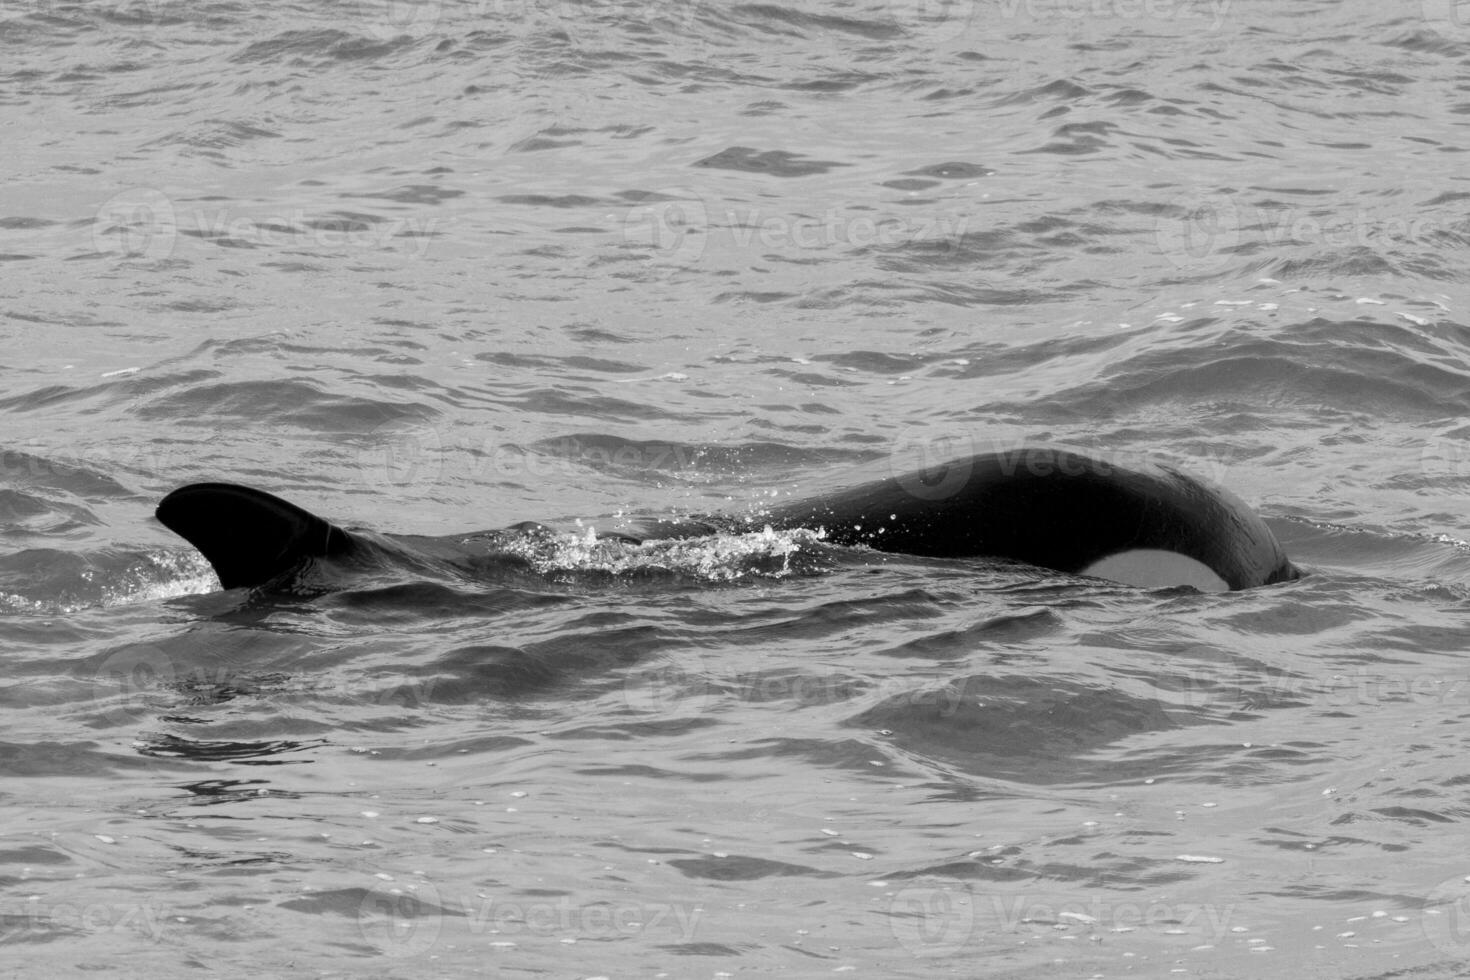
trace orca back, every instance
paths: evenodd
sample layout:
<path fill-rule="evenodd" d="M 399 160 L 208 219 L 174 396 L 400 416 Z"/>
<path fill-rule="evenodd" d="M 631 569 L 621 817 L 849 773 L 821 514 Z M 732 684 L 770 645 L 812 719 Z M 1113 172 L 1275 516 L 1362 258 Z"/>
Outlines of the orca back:
<path fill-rule="evenodd" d="M 1143 587 L 1187 583 L 1203 589 L 1242 589 L 1296 579 L 1299 575 L 1262 519 L 1240 498 L 1169 466 L 1141 462 L 1127 466 L 1058 449 L 1031 446 L 1008 453 L 982 454 L 782 505 L 760 516 L 651 523 L 635 535 L 618 535 L 628 542 L 712 534 L 722 529 L 748 529 L 767 523 L 779 528 L 826 528 L 830 542 L 922 556 L 1009 559 L 1073 574 L 1092 574 Z M 436 539 L 393 535 L 389 545 L 357 537 L 296 506 L 264 492 L 233 484 L 209 483 L 181 487 L 159 503 L 157 518 L 205 554 L 226 588 L 266 585 L 315 559 L 354 555 L 363 560 L 385 548 L 401 560 L 473 565 L 485 546 L 469 547 L 463 535 Z"/>
<path fill-rule="evenodd" d="M 1135 551 L 1169 552 L 1194 559 L 1211 570 L 1233 590 L 1296 579 L 1298 574 L 1261 518 L 1238 497 L 1170 467 L 1141 462 L 1127 466 L 1058 449 L 1030 447 L 1007 453 L 982 454 L 774 508 L 767 518 L 775 527 L 825 527 L 833 544 L 865 544 L 877 550 L 935 557 L 1000 557 L 1071 573 L 1082 573 L 1105 559 Z"/>

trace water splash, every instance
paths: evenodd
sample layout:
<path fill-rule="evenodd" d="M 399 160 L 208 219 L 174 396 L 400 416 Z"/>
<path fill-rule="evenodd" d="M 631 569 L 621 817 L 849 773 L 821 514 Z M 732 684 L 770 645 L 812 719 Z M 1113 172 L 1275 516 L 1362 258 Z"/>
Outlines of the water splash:
<path fill-rule="evenodd" d="M 637 542 L 618 537 L 600 537 L 592 526 L 577 532 L 556 532 L 521 536 L 506 543 L 506 552 L 526 560 L 538 573 L 593 572 L 620 575 L 667 573 L 712 582 L 726 582 L 749 578 L 782 578 L 811 572 L 811 568 L 795 560 L 826 539 L 826 531 L 803 529 L 777 531 L 768 526 L 758 532 L 722 533 L 704 537 Z"/>
<path fill-rule="evenodd" d="M 110 584 L 103 589 L 102 606 L 110 606 L 142 602 L 217 591 L 221 588 L 217 575 L 202 554 L 192 551 L 154 551 L 146 554 L 123 572 L 115 584 Z"/>

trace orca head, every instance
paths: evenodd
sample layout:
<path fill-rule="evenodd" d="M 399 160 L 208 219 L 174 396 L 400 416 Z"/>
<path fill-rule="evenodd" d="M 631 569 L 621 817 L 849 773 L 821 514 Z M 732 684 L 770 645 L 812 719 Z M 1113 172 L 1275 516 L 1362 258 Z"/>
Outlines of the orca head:
<path fill-rule="evenodd" d="M 1229 584 L 1213 569 L 1196 559 L 1176 552 L 1158 549 L 1131 549 L 1109 555 L 1088 565 L 1079 574 L 1096 577 L 1144 588 L 1162 588 L 1187 585 L 1204 592 L 1221 592 L 1230 590 Z"/>

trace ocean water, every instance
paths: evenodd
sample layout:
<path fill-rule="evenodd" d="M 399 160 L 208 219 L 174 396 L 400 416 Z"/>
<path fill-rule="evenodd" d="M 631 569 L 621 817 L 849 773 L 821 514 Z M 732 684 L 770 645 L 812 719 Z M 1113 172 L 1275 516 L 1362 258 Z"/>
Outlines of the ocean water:
<path fill-rule="evenodd" d="M 20 0 L 0 8 L 0 663 L 0 967 L 14 976 L 527 977 L 1460 977 L 1470 956 L 1470 544 L 1470 15 L 1463 4 L 1220 0 L 834 0 L 777 4 L 659 0 L 274 3 Z M 1260 510 L 1306 577 L 1249 592 L 1148 591 L 979 561 L 911 559 L 831 546 L 800 530 L 619 551 L 596 539 L 628 518 L 736 512 L 880 473 L 1033 442 L 1171 461 L 1228 488 Z M 571 529 L 522 568 L 477 581 L 386 573 L 316 597 L 221 591 L 204 559 L 151 518 L 169 489 L 204 479 L 259 485 L 341 523 L 388 532 L 447 534 L 560 517 Z"/>

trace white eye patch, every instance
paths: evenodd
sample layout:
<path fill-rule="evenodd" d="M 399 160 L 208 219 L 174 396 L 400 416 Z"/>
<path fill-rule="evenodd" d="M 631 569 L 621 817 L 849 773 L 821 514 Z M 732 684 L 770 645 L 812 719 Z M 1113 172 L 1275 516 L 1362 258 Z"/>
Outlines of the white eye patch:
<path fill-rule="evenodd" d="M 1206 592 L 1228 591 L 1229 586 L 1220 576 L 1206 565 L 1190 557 L 1174 552 L 1155 549 L 1135 549 L 1111 555 L 1089 565 L 1080 574 L 1097 577 L 1145 588 L 1158 588 L 1187 585 Z"/>

